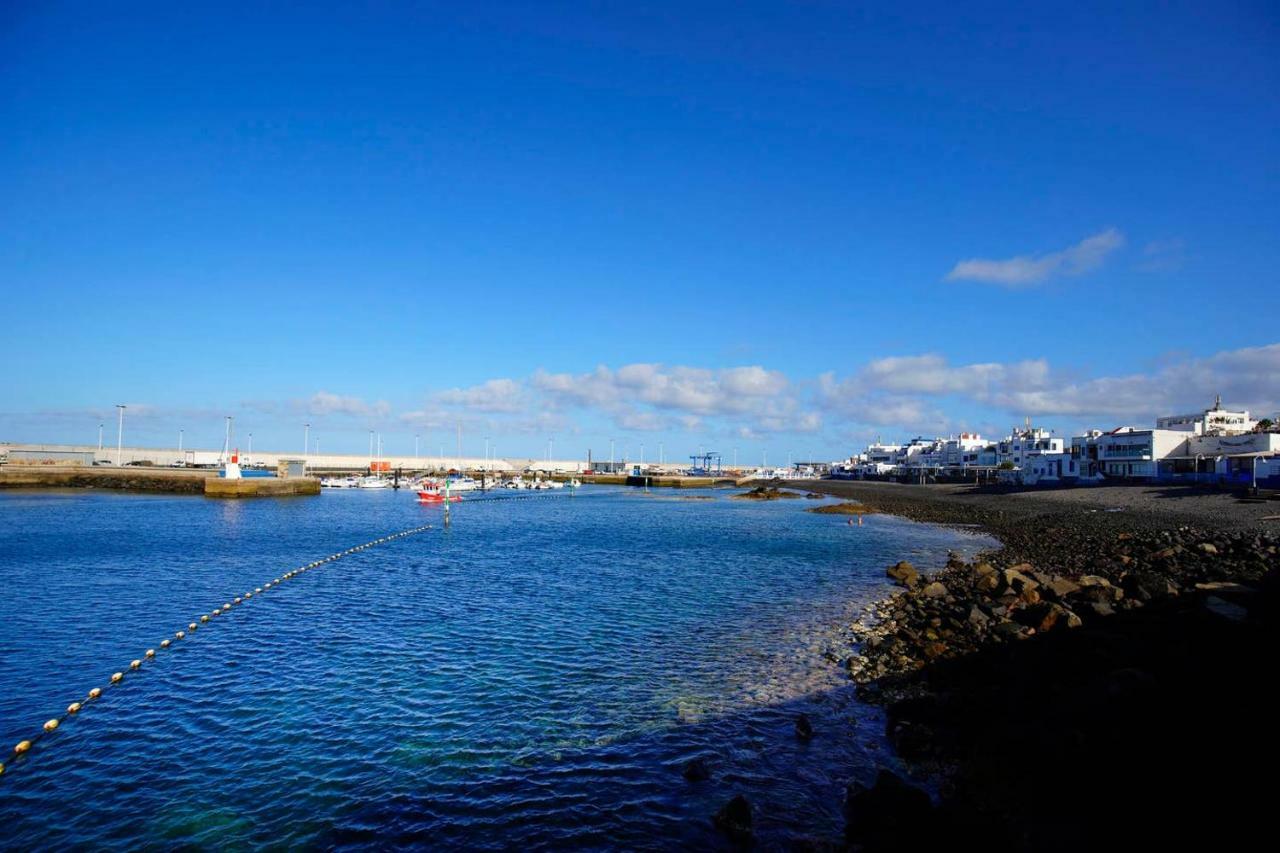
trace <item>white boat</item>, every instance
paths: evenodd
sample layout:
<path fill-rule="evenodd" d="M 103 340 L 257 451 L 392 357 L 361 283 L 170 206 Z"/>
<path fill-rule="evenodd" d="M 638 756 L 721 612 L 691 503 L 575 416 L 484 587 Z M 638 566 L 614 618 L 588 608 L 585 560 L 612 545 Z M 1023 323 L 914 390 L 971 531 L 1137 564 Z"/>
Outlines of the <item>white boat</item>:
<path fill-rule="evenodd" d="M 323 478 L 321 481 L 321 486 L 327 488 L 358 488 L 360 483 L 357 477 L 351 476 L 347 477 L 337 477 Z"/>
<path fill-rule="evenodd" d="M 358 487 L 364 489 L 384 489 L 389 487 L 389 483 L 383 478 L 376 476 L 367 476 L 359 480 Z"/>
<path fill-rule="evenodd" d="M 477 490 L 481 488 L 480 482 L 468 476 L 448 477 L 448 484 L 451 492 L 461 492 Z"/>

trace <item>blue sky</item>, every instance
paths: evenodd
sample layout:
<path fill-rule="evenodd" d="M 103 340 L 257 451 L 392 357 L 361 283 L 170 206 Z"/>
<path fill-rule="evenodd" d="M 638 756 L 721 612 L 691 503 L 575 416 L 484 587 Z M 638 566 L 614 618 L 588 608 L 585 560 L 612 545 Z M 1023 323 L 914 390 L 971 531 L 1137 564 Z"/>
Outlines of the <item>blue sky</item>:
<path fill-rule="evenodd" d="M 309 420 L 324 450 L 362 452 L 374 427 L 391 451 L 450 442 L 459 421 L 470 453 L 489 435 L 502 453 L 540 455 L 554 434 L 557 456 L 664 442 L 669 455 L 705 448 L 833 457 L 872 437 L 1003 429 L 1027 416 L 1060 430 L 1148 421 L 1154 413 L 1206 404 L 1213 396 L 1268 412 L 1280 408 L 1280 100 L 1280 12 L 1274 4 L 1060 5 L 921 4 L 898 10 L 831 3 L 602 4 L 219 4 L 201 12 L 173 4 L 12 3 L 0 10 L 0 360 L 0 440 L 91 441 L 115 402 L 131 404 L 130 441 L 218 445 L 225 413 L 261 447 L 293 448 Z"/>

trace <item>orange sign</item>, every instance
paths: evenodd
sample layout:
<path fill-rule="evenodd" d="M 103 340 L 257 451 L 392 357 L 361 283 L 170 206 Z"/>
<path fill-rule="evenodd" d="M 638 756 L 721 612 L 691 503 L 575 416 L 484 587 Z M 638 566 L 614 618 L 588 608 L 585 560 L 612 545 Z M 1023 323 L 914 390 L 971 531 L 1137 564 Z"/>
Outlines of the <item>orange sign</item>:
<path fill-rule="evenodd" d="M 371 470 L 377 472 L 389 472 L 391 468 L 389 461 L 372 461 L 370 467 Z"/>

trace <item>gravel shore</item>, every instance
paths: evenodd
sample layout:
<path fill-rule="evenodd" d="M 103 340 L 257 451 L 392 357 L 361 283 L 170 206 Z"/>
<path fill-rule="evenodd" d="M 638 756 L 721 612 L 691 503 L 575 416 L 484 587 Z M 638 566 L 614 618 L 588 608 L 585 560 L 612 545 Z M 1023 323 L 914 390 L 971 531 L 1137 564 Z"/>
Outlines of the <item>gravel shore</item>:
<path fill-rule="evenodd" d="M 1180 849 L 1197 845 L 1238 846 L 1268 823 L 1267 796 L 1252 776 L 1279 757 L 1271 730 L 1270 684 L 1280 549 L 1280 501 L 1251 502 L 1230 494 L 1181 488 L 1118 486 L 1046 491 L 1015 491 L 959 485 L 913 486 L 874 482 L 804 481 L 803 488 L 862 502 L 874 510 L 927 522 L 978 527 L 996 537 L 1004 547 L 969 564 L 957 559 L 927 578 L 905 562 L 886 569 L 902 590 L 882 603 L 854 631 L 859 642 L 845 663 L 865 699 L 886 706 L 889 739 L 915 775 L 940 782 L 941 799 L 933 804 L 910 784 L 886 771 L 874 787 L 851 787 L 846 796 L 847 842 L 858 849 L 909 849 L 958 842 L 994 849 L 1070 849 L 1162 844 Z"/>

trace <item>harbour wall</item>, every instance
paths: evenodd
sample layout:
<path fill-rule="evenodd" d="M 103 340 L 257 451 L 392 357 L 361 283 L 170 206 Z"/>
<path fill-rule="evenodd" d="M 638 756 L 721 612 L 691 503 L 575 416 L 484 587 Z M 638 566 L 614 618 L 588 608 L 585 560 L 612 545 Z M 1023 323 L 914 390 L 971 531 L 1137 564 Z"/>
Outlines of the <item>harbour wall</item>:
<path fill-rule="evenodd" d="M 114 446 L 19 443 L 0 443 L 0 457 L 14 450 L 31 452 L 70 453 L 92 453 L 95 460 L 112 464 L 148 463 L 161 468 L 180 462 L 190 465 L 212 466 L 220 464 L 223 455 L 221 449 L 184 449 L 180 451 L 175 447 L 146 447 L 124 446 L 118 453 Z M 391 469 L 491 471 L 501 473 L 518 473 L 530 468 L 567 473 L 579 473 L 587 468 L 585 460 L 554 459 L 550 460 L 515 457 L 489 458 L 450 455 L 386 455 L 378 460 L 389 465 Z M 240 451 L 242 464 L 263 464 L 274 470 L 280 459 L 305 459 L 310 470 L 339 472 L 366 471 L 373 460 L 366 454 L 305 454 L 274 451 L 255 451 L 251 453 L 241 446 Z"/>

